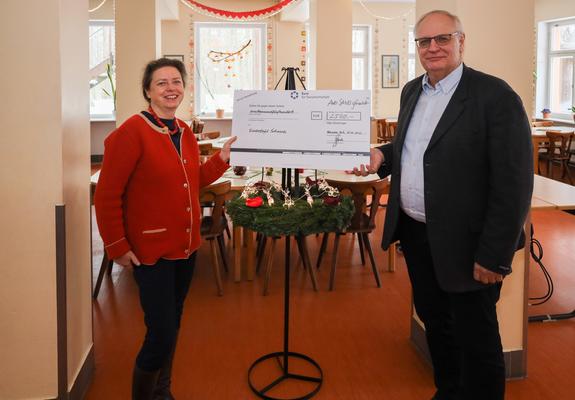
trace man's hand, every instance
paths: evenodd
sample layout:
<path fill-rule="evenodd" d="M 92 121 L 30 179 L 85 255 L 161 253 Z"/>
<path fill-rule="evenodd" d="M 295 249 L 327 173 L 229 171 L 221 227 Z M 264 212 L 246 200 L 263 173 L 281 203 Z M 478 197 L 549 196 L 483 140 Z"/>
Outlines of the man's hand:
<path fill-rule="evenodd" d="M 231 145 L 232 144 L 237 140 L 237 136 L 233 136 L 225 142 L 219 154 L 221 158 L 225 163 L 229 162 Z"/>
<path fill-rule="evenodd" d="M 483 267 L 476 262 L 474 265 L 474 270 L 473 275 L 475 280 L 479 281 L 485 284 L 491 284 L 495 283 L 502 282 L 504 276 L 489 270 Z"/>
<path fill-rule="evenodd" d="M 384 161 L 384 156 L 382 152 L 374 148 L 370 149 L 370 163 L 367 165 L 362 165 L 361 164 L 359 168 L 355 167 L 352 171 L 346 171 L 346 173 L 353 174 L 357 176 L 366 176 L 370 174 L 376 173 Z"/>
<path fill-rule="evenodd" d="M 134 265 L 139 266 L 140 262 L 132 251 L 128 251 L 128 252 L 121 256 L 121 257 L 114 259 L 114 262 L 124 267 L 132 266 Z"/>

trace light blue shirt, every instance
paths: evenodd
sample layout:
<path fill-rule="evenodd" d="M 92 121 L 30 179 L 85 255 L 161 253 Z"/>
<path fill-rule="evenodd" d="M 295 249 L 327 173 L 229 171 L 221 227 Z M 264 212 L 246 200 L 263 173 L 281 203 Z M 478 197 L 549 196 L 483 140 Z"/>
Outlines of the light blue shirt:
<path fill-rule="evenodd" d="M 415 107 L 411 120 L 408 127 L 402 151 L 401 164 L 400 205 L 404 212 L 413 219 L 422 222 L 426 222 L 424 196 L 424 183 L 423 156 L 427 148 L 433 133 L 452 96 L 461 78 L 464 64 L 460 64 L 457 68 L 433 87 L 429 82 L 428 75 L 424 75 L 422 82 L 422 92 Z"/>

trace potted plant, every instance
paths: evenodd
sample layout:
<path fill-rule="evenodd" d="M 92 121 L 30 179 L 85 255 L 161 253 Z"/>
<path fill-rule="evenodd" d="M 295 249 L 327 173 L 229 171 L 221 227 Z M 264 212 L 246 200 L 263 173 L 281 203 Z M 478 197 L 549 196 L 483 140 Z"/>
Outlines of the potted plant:
<path fill-rule="evenodd" d="M 111 64 L 108 63 L 106 66 L 106 72 L 107 78 L 109 82 L 111 90 L 111 92 L 110 92 L 104 88 L 102 88 L 102 90 L 107 96 L 112 97 L 113 101 L 114 113 L 116 110 L 116 95 L 115 80 L 112 73 L 112 68 Z"/>
<path fill-rule="evenodd" d="M 573 117 L 575 123 L 575 105 L 572 105 L 568 110 L 572 113 L 572 117 Z"/>
<path fill-rule="evenodd" d="M 544 108 L 541 112 L 543 116 L 543 118 L 547 119 L 548 118 L 549 118 L 551 114 L 551 110 L 547 108 Z"/>

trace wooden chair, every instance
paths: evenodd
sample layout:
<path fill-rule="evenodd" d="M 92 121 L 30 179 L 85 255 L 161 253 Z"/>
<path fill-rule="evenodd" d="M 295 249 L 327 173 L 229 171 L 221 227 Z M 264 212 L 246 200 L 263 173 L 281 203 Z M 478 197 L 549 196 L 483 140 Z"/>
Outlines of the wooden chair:
<path fill-rule="evenodd" d="M 215 139 L 219 137 L 220 137 L 221 134 L 220 131 L 211 131 L 209 132 L 204 132 L 201 134 L 204 139 Z"/>
<path fill-rule="evenodd" d="M 575 135 L 574 131 L 568 132 L 554 131 L 550 130 L 545 133 L 549 139 L 549 148 L 548 152 L 540 154 L 540 158 L 547 161 L 547 174 L 549 178 L 553 178 L 553 164 L 558 163 L 561 168 L 561 180 L 567 175 L 569 182 L 573 185 L 572 177 L 569 168 L 568 163 L 571 155 L 570 150 L 573 138 Z"/>
<path fill-rule="evenodd" d="M 387 124 L 386 119 L 382 118 L 384 119 L 376 119 L 377 135 L 377 143 L 383 143 L 387 142 Z"/>
<path fill-rule="evenodd" d="M 388 141 L 390 141 L 394 138 L 397 128 L 397 121 L 393 121 L 395 122 L 388 122 L 387 125 L 387 135 Z"/>
<path fill-rule="evenodd" d="M 375 219 L 377 212 L 380 198 L 389 185 L 389 181 L 385 179 L 367 182 L 349 182 L 330 180 L 326 181 L 332 186 L 336 188 L 344 195 L 351 194 L 355 208 L 355 212 L 352 218 L 350 226 L 344 231 L 336 232 L 334 244 L 329 287 L 330 291 L 334 289 L 334 285 L 337 261 L 337 255 L 340 237 L 347 233 L 357 234 L 362 260 L 364 264 L 364 246 L 367 250 L 376 282 L 377 287 L 381 287 L 379 272 L 375 261 L 368 235 L 376 228 Z M 324 233 L 316 266 L 319 268 L 324 253 L 326 248 L 329 233 Z M 371 202 L 369 207 L 366 206 L 367 202 L 366 197 L 371 194 Z"/>
<path fill-rule="evenodd" d="M 204 126 L 204 122 L 196 119 L 193 119 L 190 124 L 190 128 L 191 128 L 193 133 L 196 134 L 200 134 L 203 130 Z"/>
<path fill-rule="evenodd" d="M 200 202 L 204 204 L 209 203 L 213 204 L 211 215 L 202 217 L 200 232 L 203 239 L 207 240 L 210 244 L 211 251 L 212 265 L 217 285 L 218 295 L 223 295 L 221 275 L 218 259 L 218 246 L 224 268 L 227 272 L 227 261 L 223 239 L 223 235 L 227 226 L 227 220 L 224 208 L 225 202 L 229 195 L 231 188 L 231 181 L 225 181 L 223 182 L 210 185 L 201 189 L 200 194 Z"/>
<path fill-rule="evenodd" d="M 389 122 L 385 119 L 376 119 L 377 131 L 377 143 L 386 143 L 391 142 L 394 136 L 395 136 L 395 132 L 397 127 L 397 122 Z"/>
<path fill-rule="evenodd" d="M 198 143 L 200 155 L 204 156 L 212 154 L 212 151 L 213 147 L 212 143 Z"/>
<path fill-rule="evenodd" d="M 317 279 L 315 271 L 311 264 L 306 240 L 306 236 L 299 235 L 294 237 L 298 248 L 299 253 L 305 269 L 308 271 L 314 292 L 317 291 Z M 267 295 L 268 294 L 270 278 L 274 262 L 274 255 L 277 242 L 282 237 L 278 236 L 276 237 L 271 237 L 271 243 L 269 253 L 267 258 L 267 262 L 264 280 L 263 295 Z M 265 248 L 267 239 L 265 235 L 262 235 L 260 243 L 262 247 L 257 250 L 260 254 L 258 260 L 257 270 L 259 266 L 263 259 L 265 254 Z M 291 240 L 291 237 L 282 236 L 287 240 Z"/>
<path fill-rule="evenodd" d="M 113 269 L 113 264 L 114 264 L 113 260 L 109 260 L 105 250 L 104 251 L 103 258 L 101 264 L 95 286 L 94 285 L 93 299 L 97 299 L 101 286 L 106 271 L 110 277 Z"/>

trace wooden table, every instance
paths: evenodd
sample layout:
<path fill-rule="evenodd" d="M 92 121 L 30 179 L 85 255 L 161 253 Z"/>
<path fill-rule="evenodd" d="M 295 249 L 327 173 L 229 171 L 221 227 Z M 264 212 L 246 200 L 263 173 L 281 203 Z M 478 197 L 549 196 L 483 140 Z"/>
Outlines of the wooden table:
<path fill-rule="evenodd" d="M 535 175 L 534 179 L 533 200 L 537 202 L 544 202 L 553 205 L 553 208 L 560 210 L 571 210 L 575 209 L 575 186 L 560 182 L 552 179 L 537 175 Z"/>

